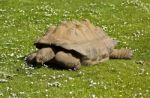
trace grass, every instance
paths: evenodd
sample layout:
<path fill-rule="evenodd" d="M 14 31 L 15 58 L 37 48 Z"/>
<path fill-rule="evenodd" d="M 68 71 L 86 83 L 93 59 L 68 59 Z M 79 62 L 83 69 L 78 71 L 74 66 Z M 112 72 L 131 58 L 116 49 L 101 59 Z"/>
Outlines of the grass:
<path fill-rule="evenodd" d="M 3 98 L 70 98 L 150 98 L 150 30 L 150 0 L 0 0 L 0 68 L 0 97 Z M 80 20 L 83 19 L 89 19 L 93 23 L 98 26 L 102 27 L 111 37 L 116 38 L 119 42 L 117 48 L 131 48 L 134 52 L 134 56 L 132 60 L 110 60 L 106 62 L 92 66 L 86 67 L 84 66 L 78 71 L 58 70 L 44 67 L 35 69 L 25 66 L 24 62 L 22 58 L 26 55 L 36 50 L 36 49 L 33 45 L 34 40 L 39 37 L 43 35 L 47 27 L 58 24 L 64 20 L 71 20 L 74 19 Z"/>

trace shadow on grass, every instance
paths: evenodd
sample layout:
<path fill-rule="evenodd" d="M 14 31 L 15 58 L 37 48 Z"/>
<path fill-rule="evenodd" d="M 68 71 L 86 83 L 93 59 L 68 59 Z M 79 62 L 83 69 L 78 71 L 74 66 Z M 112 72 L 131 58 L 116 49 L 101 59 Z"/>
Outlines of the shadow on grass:
<path fill-rule="evenodd" d="M 68 69 L 58 64 L 53 63 L 51 62 L 47 62 L 42 65 L 43 64 L 39 64 L 35 62 L 35 59 L 32 63 L 32 64 L 27 63 L 26 59 L 27 55 L 24 56 L 17 59 L 21 60 L 20 61 L 24 62 L 27 67 L 31 67 L 35 69 L 41 68 L 42 67 L 46 67 L 50 69 L 57 70 L 74 70 L 72 69 Z"/>

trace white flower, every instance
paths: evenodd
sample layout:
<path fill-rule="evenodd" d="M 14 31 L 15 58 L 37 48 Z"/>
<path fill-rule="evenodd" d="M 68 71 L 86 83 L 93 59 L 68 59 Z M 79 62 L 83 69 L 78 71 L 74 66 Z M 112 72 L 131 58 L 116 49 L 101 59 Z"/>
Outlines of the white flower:
<path fill-rule="evenodd" d="M 92 98 L 97 98 L 95 94 L 92 94 Z"/>
<path fill-rule="evenodd" d="M 55 87 L 61 87 L 62 85 L 62 84 L 58 82 L 54 82 L 52 83 L 48 83 L 49 88 L 50 86 Z"/>
<path fill-rule="evenodd" d="M 45 92 L 48 92 L 48 89 L 45 89 Z"/>
<path fill-rule="evenodd" d="M 0 91 L 0 96 L 4 96 L 5 95 L 1 92 Z"/>
<path fill-rule="evenodd" d="M 5 79 L 0 79 L 0 83 L 5 83 L 9 81 Z"/>
<path fill-rule="evenodd" d="M 74 80 L 74 78 L 70 77 L 67 78 L 70 80 Z"/>
<path fill-rule="evenodd" d="M 70 91 L 69 94 L 72 94 L 74 92 Z"/>
<path fill-rule="evenodd" d="M 25 94 L 25 92 L 19 92 L 19 94 Z"/>

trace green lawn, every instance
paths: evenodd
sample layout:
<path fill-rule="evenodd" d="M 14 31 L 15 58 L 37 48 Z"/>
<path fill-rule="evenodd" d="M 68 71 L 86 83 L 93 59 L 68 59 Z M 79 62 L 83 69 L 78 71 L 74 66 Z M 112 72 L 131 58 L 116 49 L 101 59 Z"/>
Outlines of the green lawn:
<path fill-rule="evenodd" d="M 0 98 L 150 98 L 150 0 L 0 0 Z M 127 48 L 131 48 L 134 52 L 134 56 L 132 60 L 110 60 L 101 64 L 96 65 L 87 67 L 83 66 L 79 71 L 58 70 L 44 67 L 40 68 L 31 68 L 26 66 L 22 58 L 26 55 L 36 50 L 36 49 L 33 45 L 34 40 L 39 37 L 43 35 L 47 28 L 51 25 L 55 25 L 59 23 L 64 20 L 71 20 L 73 19 L 81 20 L 84 19 L 89 19 L 93 23 L 98 26 L 102 27 L 111 37 L 116 38 L 119 42 L 117 47 Z"/>

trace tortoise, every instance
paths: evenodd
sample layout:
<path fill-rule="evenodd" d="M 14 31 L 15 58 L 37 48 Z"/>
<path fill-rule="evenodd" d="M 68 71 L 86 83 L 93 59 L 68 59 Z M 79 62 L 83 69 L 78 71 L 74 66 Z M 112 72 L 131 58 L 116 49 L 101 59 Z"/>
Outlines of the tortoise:
<path fill-rule="evenodd" d="M 109 37 L 100 27 L 96 26 L 95 26 L 88 20 L 76 21 L 78 20 L 73 20 L 71 21 L 63 21 L 60 25 L 54 26 L 50 26 L 44 36 L 38 39 L 34 44 L 38 49 L 39 50 L 33 53 L 32 53 L 27 56 L 26 61 L 28 65 L 35 65 L 39 64 L 43 65 L 44 64 L 59 66 L 63 67 L 63 68 L 75 70 L 79 69 L 81 65 L 94 65 L 109 60 L 110 58 L 127 59 L 131 59 L 132 55 L 132 50 L 128 49 L 115 49 L 116 44 L 117 46 L 117 41 Z"/>

